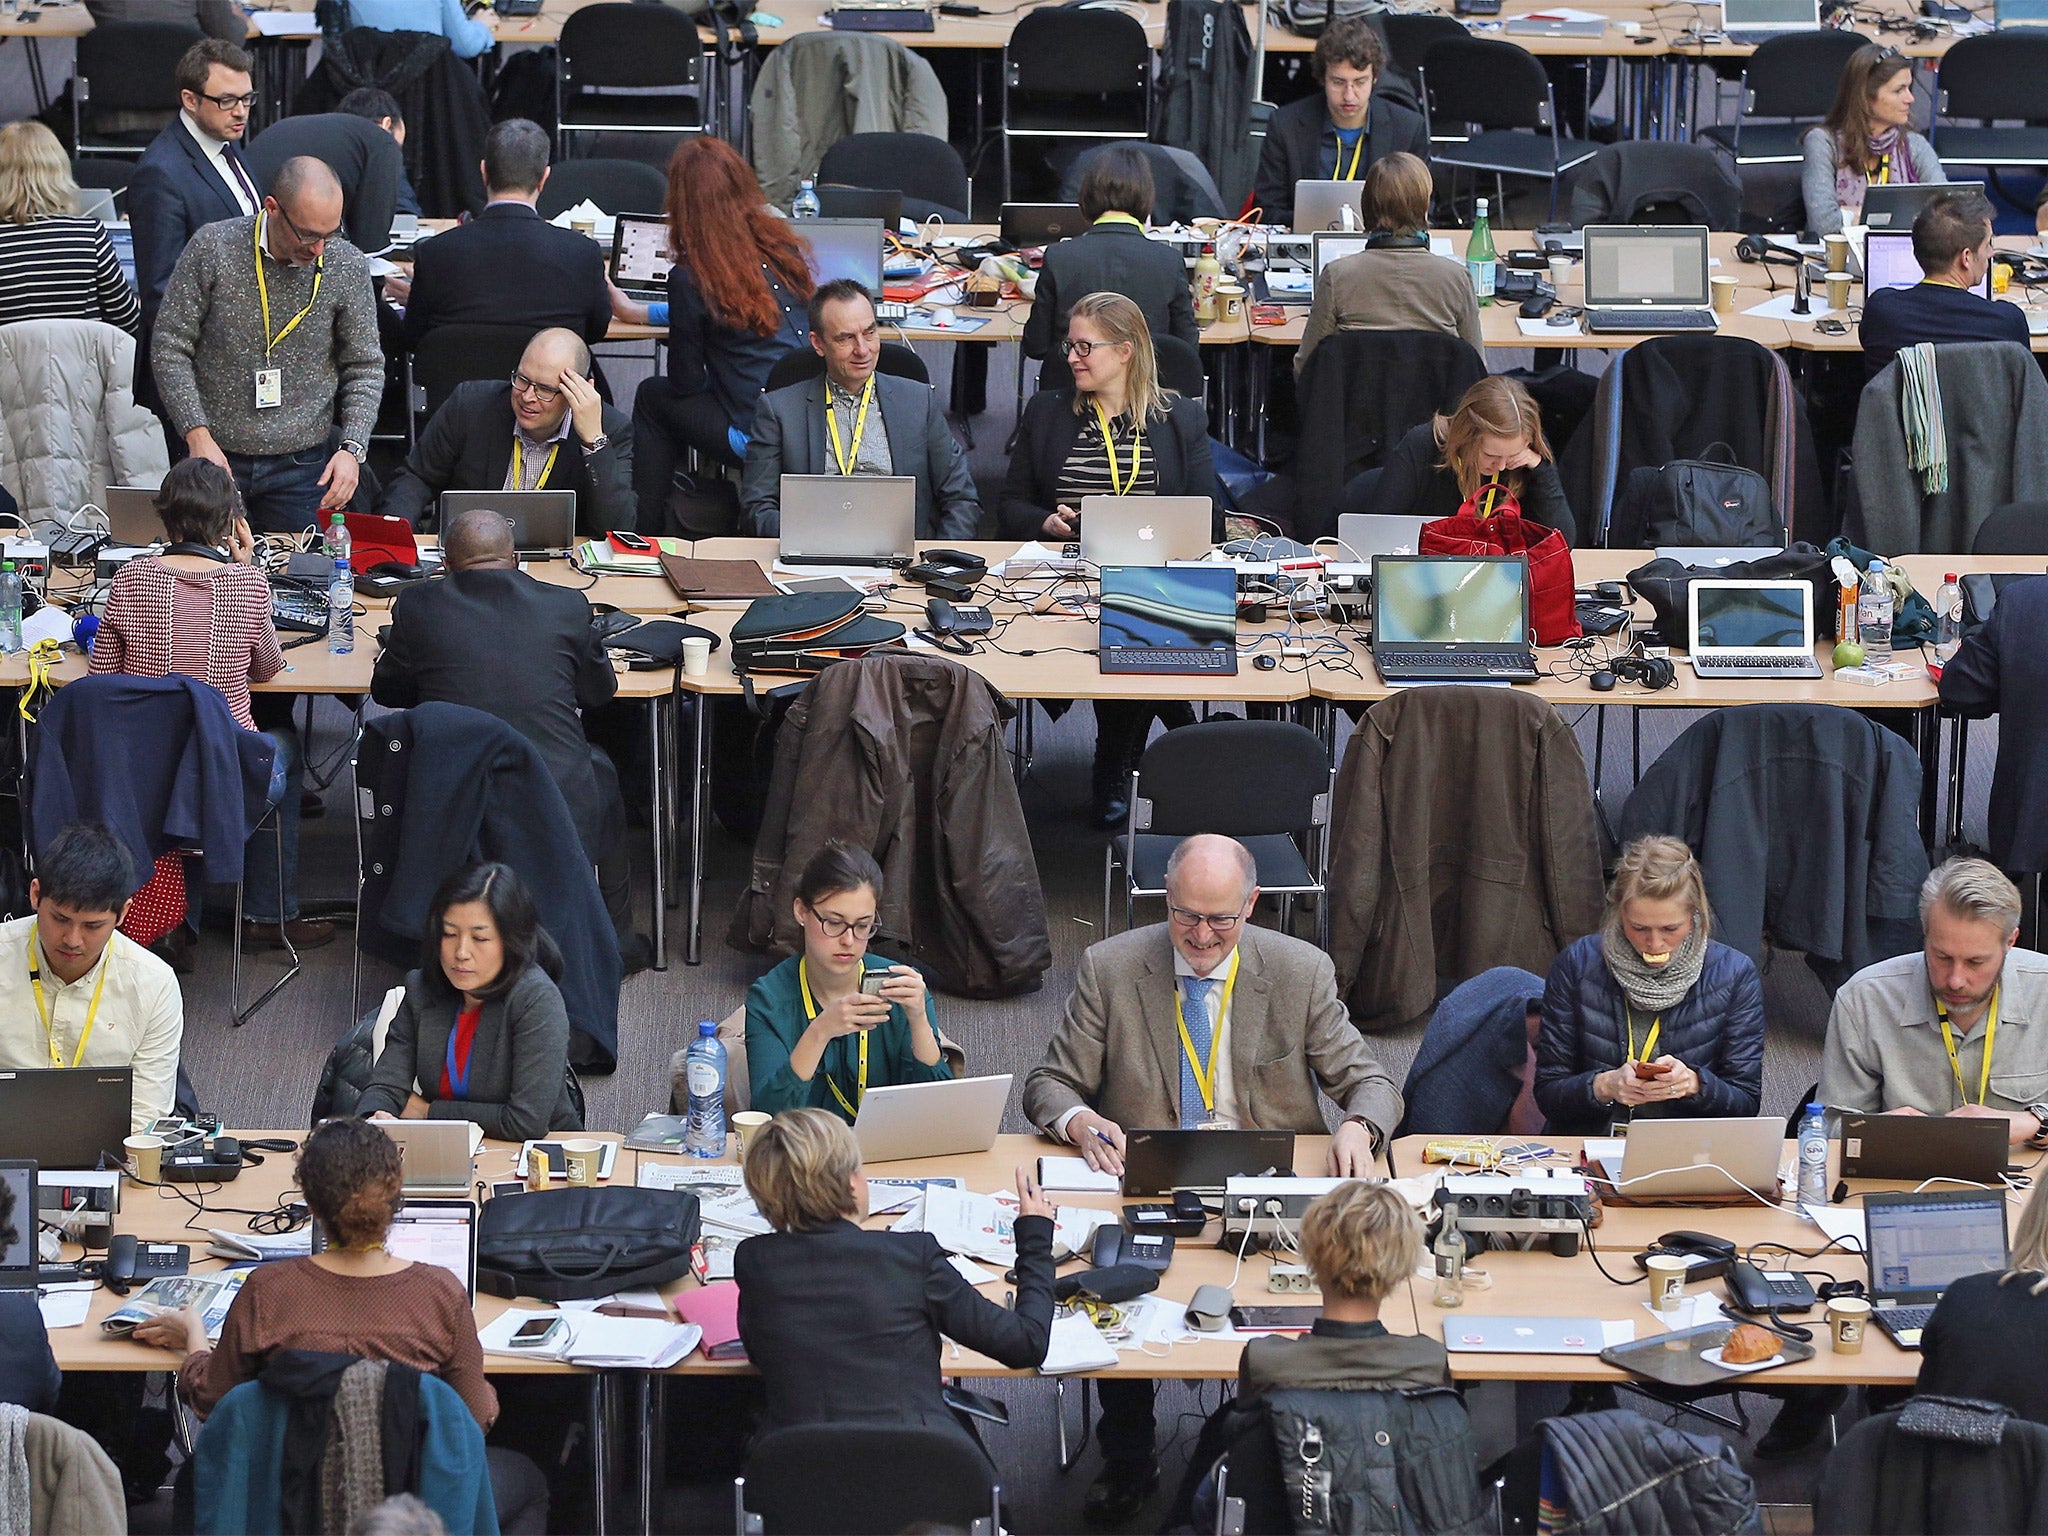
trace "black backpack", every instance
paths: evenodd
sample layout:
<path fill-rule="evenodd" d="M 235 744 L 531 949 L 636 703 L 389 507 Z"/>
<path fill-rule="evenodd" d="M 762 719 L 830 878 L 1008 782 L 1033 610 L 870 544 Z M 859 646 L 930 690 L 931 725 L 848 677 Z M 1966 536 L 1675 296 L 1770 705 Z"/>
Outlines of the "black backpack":
<path fill-rule="evenodd" d="M 1704 547 L 1784 547 L 1786 534 L 1765 476 L 1733 462 L 1733 452 L 1725 444 L 1715 443 L 1702 452 L 1720 457 L 1677 460 L 1660 467 L 1639 467 L 1629 474 L 1609 532 L 1608 545 L 1613 548 Z"/>

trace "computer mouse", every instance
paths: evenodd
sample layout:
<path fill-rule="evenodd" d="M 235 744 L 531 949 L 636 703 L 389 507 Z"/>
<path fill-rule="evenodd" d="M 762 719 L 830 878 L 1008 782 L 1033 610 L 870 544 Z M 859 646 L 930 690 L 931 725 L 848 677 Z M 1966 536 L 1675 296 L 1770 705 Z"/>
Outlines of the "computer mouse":
<path fill-rule="evenodd" d="M 1260 654 L 1253 657 L 1253 666 L 1257 669 L 1263 671 L 1270 671 L 1276 668 L 1278 664 L 1277 658 L 1268 654 Z"/>
<path fill-rule="evenodd" d="M 1546 325 L 1562 328 L 1572 325 L 1577 317 L 1574 311 L 1568 308 L 1559 308 L 1550 313 L 1546 319 Z"/>
<path fill-rule="evenodd" d="M 1610 691 L 1615 688 L 1617 681 L 1616 675 L 1612 671 L 1602 670 L 1591 674 L 1590 685 L 1594 691 Z"/>
<path fill-rule="evenodd" d="M 1522 318 L 1540 318 L 1556 302 L 1554 295 L 1539 292 L 1524 300 L 1520 306 L 1519 313 Z"/>
<path fill-rule="evenodd" d="M 930 324 L 935 328 L 947 328 L 954 324 L 955 320 L 954 312 L 950 308 L 942 307 L 933 307 L 928 310 Z"/>

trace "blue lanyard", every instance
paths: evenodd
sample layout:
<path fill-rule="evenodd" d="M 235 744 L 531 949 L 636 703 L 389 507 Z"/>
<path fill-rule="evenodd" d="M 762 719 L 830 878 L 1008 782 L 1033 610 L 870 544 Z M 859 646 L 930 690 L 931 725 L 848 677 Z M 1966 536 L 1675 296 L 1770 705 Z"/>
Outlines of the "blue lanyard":
<path fill-rule="evenodd" d="M 474 1063 L 475 1034 L 471 1038 L 471 1048 L 459 1073 L 457 1069 L 457 1045 L 460 1033 L 460 1014 L 448 1038 L 446 1054 L 446 1075 L 456 1099 L 467 1100 L 470 1071 Z M 479 1012 L 478 1027 L 480 1031 L 481 1021 Z"/>

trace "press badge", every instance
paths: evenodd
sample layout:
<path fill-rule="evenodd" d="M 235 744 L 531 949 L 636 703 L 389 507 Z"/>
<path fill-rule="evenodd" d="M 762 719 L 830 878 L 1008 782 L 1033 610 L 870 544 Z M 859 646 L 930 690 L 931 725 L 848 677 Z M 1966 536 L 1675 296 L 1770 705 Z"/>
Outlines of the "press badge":
<path fill-rule="evenodd" d="M 282 369 L 266 368 L 255 370 L 255 407 L 259 410 L 280 407 L 282 402 Z"/>

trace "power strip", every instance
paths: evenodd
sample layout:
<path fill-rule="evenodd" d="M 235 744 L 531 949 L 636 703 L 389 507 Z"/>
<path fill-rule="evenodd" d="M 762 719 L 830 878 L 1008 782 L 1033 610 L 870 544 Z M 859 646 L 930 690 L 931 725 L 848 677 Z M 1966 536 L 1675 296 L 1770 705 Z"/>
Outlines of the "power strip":
<path fill-rule="evenodd" d="M 50 552 L 56 564 L 69 568 L 92 566 L 99 550 L 110 542 L 108 535 L 95 529 L 75 529 L 60 533 L 51 541 Z"/>
<path fill-rule="evenodd" d="M 1234 1251 L 1243 1243 L 1249 1228 L 1254 1246 L 1264 1241 L 1281 1246 L 1298 1237 L 1301 1221 L 1308 1207 L 1322 1195 L 1352 1181 L 1327 1177 L 1269 1177 L 1261 1178 L 1231 1178 L 1226 1181 L 1223 1208 L 1222 1233 L 1217 1246 Z"/>
<path fill-rule="evenodd" d="M 1305 1265 L 1281 1263 L 1275 1260 L 1270 1267 L 1268 1277 L 1268 1290 L 1277 1293 L 1307 1293 L 1315 1288 L 1312 1276 Z"/>

